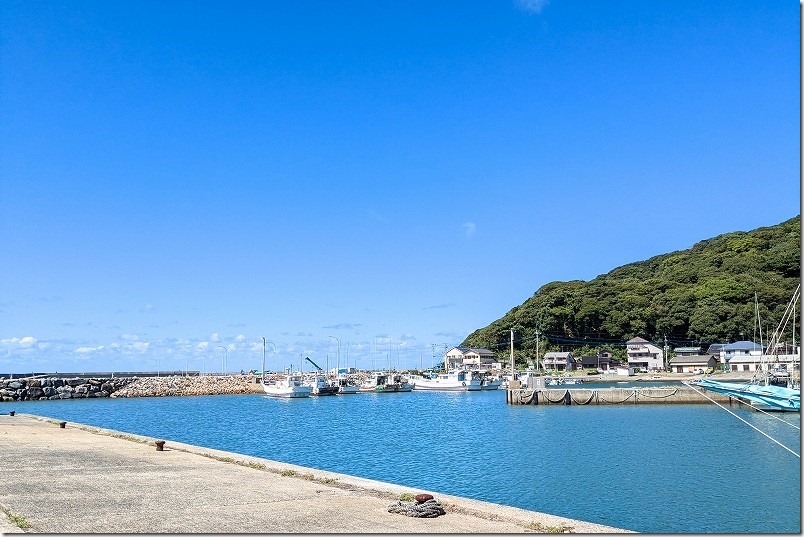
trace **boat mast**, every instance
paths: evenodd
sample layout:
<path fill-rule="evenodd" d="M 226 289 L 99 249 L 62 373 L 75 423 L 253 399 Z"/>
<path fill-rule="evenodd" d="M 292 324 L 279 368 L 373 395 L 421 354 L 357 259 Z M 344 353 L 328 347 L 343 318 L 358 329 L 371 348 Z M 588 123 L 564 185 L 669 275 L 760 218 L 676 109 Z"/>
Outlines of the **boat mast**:
<path fill-rule="evenodd" d="M 266 341 L 265 337 L 262 337 L 263 344 L 262 361 L 262 383 L 264 386 L 265 380 L 265 353 Z"/>

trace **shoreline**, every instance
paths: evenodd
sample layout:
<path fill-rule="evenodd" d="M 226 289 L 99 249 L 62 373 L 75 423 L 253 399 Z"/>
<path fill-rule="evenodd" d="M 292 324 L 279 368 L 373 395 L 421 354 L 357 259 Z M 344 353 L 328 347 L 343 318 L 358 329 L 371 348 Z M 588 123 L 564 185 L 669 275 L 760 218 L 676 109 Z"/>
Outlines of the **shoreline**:
<path fill-rule="evenodd" d="M 176 532 L 209 533 L 415 533 L 524 533 L 529 532 L 630 533 L 622 529 L 533 511 L 465 498 L 233 453 L 168 440 L 160 452 L 153 438 L 68 422 L 63 429 L 56 420 L 28 414 L 14 416 L 0 415 L 0 445 L 6 461 L 16 461 L 14 485 L 7 479 L 0 489 L 0 530 L 4 533 L 26 532 L 49 533 L 153 533 Z M 414 518 L 388 512 L 388 507 L 403 494 L 432 494 L 446 510 L 446 514 L 435 518 Z"/>
<path fill-rule="evenodd" d="M 260 375 L 249 374 L 233 374 L 229 375 L 190 375 L 97 378 L 91 376 L 66 379 L 46 377 L 32 378 L 0 379 L 0 403 L 23 401 L 90 398 L 98 397 L 121 398 L 183 396 L 204 395 L 226 395 L 263 393 Z M 641 373 L 632 376 L 600 375 L 571 375 L 570 378 L 582 380 L 582 384 L 570 385 L 576 387 L 607 383 L 671 382 L 680 384 L 687 380 L 704 376 L 696 374 L 666 373 Z M 748 381 L 751 377 L 751 372 L 728 372 L 714 374 L 715 379 L 727 381 Z M 545 375 L 540 378 L 555 377 L 555 375 Z"/>

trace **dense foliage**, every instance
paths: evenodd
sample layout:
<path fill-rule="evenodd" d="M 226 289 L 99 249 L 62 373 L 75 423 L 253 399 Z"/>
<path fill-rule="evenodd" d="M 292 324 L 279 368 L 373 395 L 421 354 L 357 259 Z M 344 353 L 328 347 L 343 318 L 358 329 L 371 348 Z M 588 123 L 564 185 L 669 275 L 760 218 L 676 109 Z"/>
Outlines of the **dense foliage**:
<path fill-rule="evenodd" d="M 543 286 L 529 299 L 486 327 L 476 330 L 465 339 L 464 345 L 484 347 L 508 353 L 509 330 L 514 328 L 518 355 L 531 356 L 536 343 L 535 332 L 540 331 L 540 354 L 549 348 L 588 350 L 591 345 L 605 345 L 616 352 L 618 345 L 636 336 L 663 343 L 665 339 L 673 346 L 753 339 L 756 327 L 755 292 L 758 297 L 761 323 L 765 332 L 774 330 L 800 279 L 801 229 L 800 215 L 778 225 L 745 232 L 734 232 L 699 242 L 689 249 L 661 255 L 617 268 L 590 281 L 551 282 Z"/>

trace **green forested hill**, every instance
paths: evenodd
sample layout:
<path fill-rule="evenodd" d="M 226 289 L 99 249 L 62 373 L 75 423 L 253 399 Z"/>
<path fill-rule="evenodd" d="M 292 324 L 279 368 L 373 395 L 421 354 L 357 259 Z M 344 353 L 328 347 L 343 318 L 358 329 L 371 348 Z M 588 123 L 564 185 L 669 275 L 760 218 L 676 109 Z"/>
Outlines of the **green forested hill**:
<path fill-rule="evenodd" d="M 729 233 L 699 242 L 689 249 L 661 255 L 617 268 L 590 281 L 551 282 L 543 286 L 529 299 L 486 327 L 476 330 L 465 339 L 463 345 L 484 347 L 506 351 L 511 327 L 523 351 L 534 345 L 536 329 L 555 345 L 617 344 L 636 336 L 655 341 L 667 340 L 675 344 L 723 342 L 753 338 L 755 322 L 754 293 L 758 296 L 763 330 L 774 330 L 800 279 L 801 239 L 800 215 L 778 225 L 745 232 Z"/>

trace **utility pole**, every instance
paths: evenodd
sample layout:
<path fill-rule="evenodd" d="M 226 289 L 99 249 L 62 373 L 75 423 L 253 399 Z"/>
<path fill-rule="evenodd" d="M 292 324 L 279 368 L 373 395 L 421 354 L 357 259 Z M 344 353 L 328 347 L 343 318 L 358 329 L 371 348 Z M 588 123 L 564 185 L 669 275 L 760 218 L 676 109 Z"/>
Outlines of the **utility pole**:
<path fill-rule="evenodd" d="M 515 369 L 514 350 L 514 330 L 510 328 L 510 349 L 511 371 L 511 380 L 514 380 Z"/>
<path fill-rule="evenodd" d="M 537 328 L 536 333 L 536 367 L 537 373 L 540 369 L 539 354 L 539 331 Z"/>
<path fill-rule="evenodd" d="M 669 347 L 668 347 L 666 335 L 664 337 L 664 370 L 667 371 L 668 365 L 668 361 Z"/>

